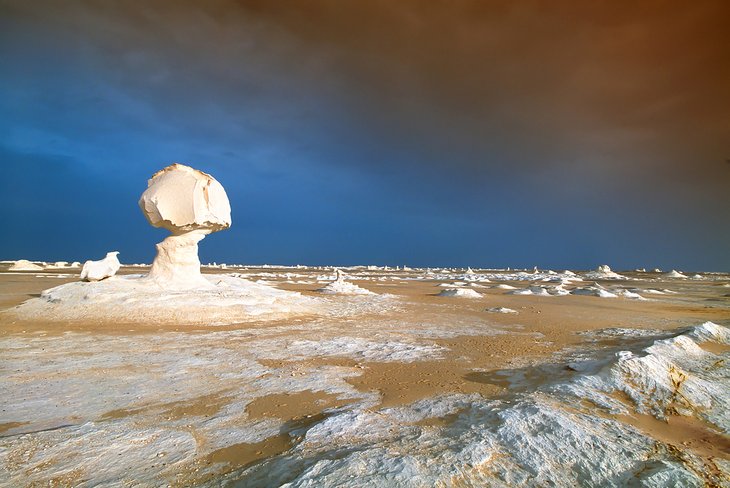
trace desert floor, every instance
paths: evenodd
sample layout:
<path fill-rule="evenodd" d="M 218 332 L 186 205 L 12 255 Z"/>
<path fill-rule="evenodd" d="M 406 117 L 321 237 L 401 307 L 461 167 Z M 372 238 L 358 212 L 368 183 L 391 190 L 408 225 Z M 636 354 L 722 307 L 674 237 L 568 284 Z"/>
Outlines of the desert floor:
<path fill-rule="evenodd" d="M 4 397 L 0 421 L 5 467 L 11 475 L 0 480 L 10 487 L 18 482 L 72 484 L 144 478 L 178 486 L 222 480 L 245 480 L 252 468 L 292 451 L 312 427 L 333 416 L 351 412 L 388 412 L 431 399 L 453 397 L 501 401 L 570 379 L 577 373 L 570 362 L 587 357 L 609 357 L 624 349 L 637 353 L 649 344 L 707 321 L 730 327 L 730 282 L 727 275 L 716 275 L 704 280 L 678 280 L 655 273 L 624 273 L 631 281 L 598 281 L 605 286 L 675 291 L 661 295 L 643 294 L 648 300 L 586 296 L 521 296 L 493 286 L 501 282 L 521 289 L 536 284 L 528 280 L 478 281 L 465 285 L 481 294 L 480 298 L 438 296 L 444 285 L 460 280 L 459 273 L 434 278 L 417 271 L 345 270 L 351 282 L 377 294 L 360 296 L 326 296 L 314 291 L 326 283 L 331 270 L 279 268 L 207 269 L 206 273 L 235 273 L 330 303 L 347 303 L 333 312 L 270 320 L 248 319 L 220 326 L 86 321 L 23 320 L 13 317 L 11 308 L 51 287 L 77 280 L 76 271 L 0 272 L 0 309 L 11 311 L 0 314 L 0 359 Z M 602 409 L 585 400 L 574 408 L 627 425 L 651 439 L 701 459 L 702 478 L 713 483 L 724 475 L 714 462 L 730 459 L 730 437 L 721 429 L 696 416 L 669 415 L 664 420 L 632 408 L 631 400 L 616 392 L 614 396 L 629 407 L 629 414 Z M 439 431 L 459 421 L 459 409 L 412 419 L 411 428 Z M 720 357 L 730 352 L 728 345 L 711 342 L 700 345 Z M 107 467 L 111 447 L 124 460 L 119 472 Z M 518 313 L 489 313 L 487 308 L 508 307 Z M 124 267 L 120 274 L 145 273 L 145 268 Z M 273 484 L 292 480 L 282 475 Z M 250 484 L 268 484 L 254 477 Z"/>

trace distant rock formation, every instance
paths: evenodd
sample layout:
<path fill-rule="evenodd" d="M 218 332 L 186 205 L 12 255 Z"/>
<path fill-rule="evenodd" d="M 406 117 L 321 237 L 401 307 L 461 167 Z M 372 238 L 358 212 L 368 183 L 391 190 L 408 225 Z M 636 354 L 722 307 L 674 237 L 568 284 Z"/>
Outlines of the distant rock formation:
<path fill-rule="evenodd" d="M 437 296 L 450 297 L 477 298 L 481 298 L 483 296 L 476 291 L 472 289 L 466 288 L 448 288 L 441 291 Z"/>
<path fill-rule="evenodd" d="M 618 280 L 627 279 L 626 277 L 615 272 L 607 265 L 600 265 L 595 271 L 589 272 L 584 275 L 587 279 L 602 280 L 600 279 L 606 280 L 613 279 Z"/>
<path fill-rule="evenodd" d="M 148 187 L 139 200 L 139 205 L 143 213 L 151 225 L 169 230 L 173 234 L 157 244 L 157 252 L 147 279 L 154 281 L 162 288 L 186 289 L 195 288 L 208 288 L 213 285 L 200 274 L 200 262 L 198 256 L 198 244 L 207 234 L 226 229 L 231 226 L 231 209 L 227 195 L 222 185 L 211 176 L 193 168 L 175 163 L 154 174 L 148 182 Z"/>
<path fill-rule="evenodd" d="M 36 264 L 30 261 L 23 259 L 14 262 L 14 264 L 10 266 L 9 271 L 40 271 L 44 269 L 43 267 Z"/>
<path fill-rule="evenodd" d="M 345 281 L 345 276 L 340 269 L 335 269 L 336 279 L 325 286 L 316 290 L 321 293 L 330 294 L 353 295 L 372 295 L 375 293 L 349 282 Z"/>
<path fill-rule="evenodd" d="M 120 253 L 117 251 L 107 253 L 104 259 L 96 261 L 88 260 L 84 263 L 80 276 L 82 280 L 89 281 L 97 281 L 114 276 L 121 266 L 117 256 Z"/>

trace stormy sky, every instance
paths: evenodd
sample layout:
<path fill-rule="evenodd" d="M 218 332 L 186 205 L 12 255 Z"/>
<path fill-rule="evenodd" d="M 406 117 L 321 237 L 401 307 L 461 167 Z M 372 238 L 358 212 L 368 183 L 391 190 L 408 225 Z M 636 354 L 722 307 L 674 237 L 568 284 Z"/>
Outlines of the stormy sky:
<path fill-rule="evenodd" d="M 724 1 L 567 2 L 456 0 L 320 0 L 102 1 L 0 0 L 0 216 L 3 226 L 0 259 L 86 260 L 117 249 L 123 262 L 150 262 L 165 232 L 149 227 L 136 204 L 150 174 L 172 162 L 182 162 L 213 174 L 227 189 L 233 209 L 233 227 L 201 242 L 201 260 L 235 263 L 370 264 L 433 266 L 592 268 L 605 262 L 618 269 L 642 266 L 699 270 L 730 270 L 730 6 Z"/>

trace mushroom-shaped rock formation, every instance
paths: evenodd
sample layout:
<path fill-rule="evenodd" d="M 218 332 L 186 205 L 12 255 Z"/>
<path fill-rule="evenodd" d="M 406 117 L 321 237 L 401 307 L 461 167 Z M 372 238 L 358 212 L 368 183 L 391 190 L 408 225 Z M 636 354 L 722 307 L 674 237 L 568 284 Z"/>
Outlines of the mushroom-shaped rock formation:
<path fill-rule="evenodd" d="M 201 275 L 198 254 L 198 244 L 207 234 L 228 228 L 231 224 L 231 210 L 228 198 L 222 185 L 211 176 L 193 168 L 175 163 L 154 174 L 148 182 L 148 187 L 139 200 L 139 205 L 143 213 L 151 225 L 169 230 L 173 234 L 157 244 L 157 254 L 152 265 L 148 278 L 164 288 L 208 288 L 213 285 Z"/>
<path fill-rule="evenodd" d="M 107 253 L 104 259 L 97 261 L 88 260 L 84 264 L 80 276 L 82 280 L 91 281 L 97 281 L 114 276 L 121 266 L 117 256 L 120 252 L 116 251 Z"/>
<path fill-rule="evenodd" d="M 157 254 L 148 275 L 129 274 L 99 281 L 66 283 L 44 291 L 40 297 L 32 298 L 8 311 L 1 311 L 21 320 L 86 321 L 120 324 L 124 323 L 193 324 L 217 325 L 239 323 L 249 320 L 275 320 L 295 314 L 317 313 L 319 301 L 296 292 L 278 289 L 273 286 L 229 274 L 203 275 L 200 271 L 198 243 L 207 234 L 230 227 L 231 222 L 229 201 L 223 187 L 211 176 L 186 166 L 173 164 L 152 176 L 139 202 L 142 211 L 153 226 L 167 228 L 172 234 L 157 245 Z M 92 262 L 86 265 L 82 276 L 90 280 L 99 277 L 91 268 Z"/>

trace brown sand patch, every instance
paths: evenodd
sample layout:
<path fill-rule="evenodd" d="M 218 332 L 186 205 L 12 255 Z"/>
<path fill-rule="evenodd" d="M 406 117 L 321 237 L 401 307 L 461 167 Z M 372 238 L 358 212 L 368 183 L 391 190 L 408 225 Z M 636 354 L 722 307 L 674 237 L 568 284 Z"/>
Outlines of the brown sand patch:
<path fill-rule="evenodd" d="M 226 464 L 224 468 L 201 478 L 197 478 L 196 482 L 204 481 L 209 478 L 213 478 L 225 473 L 252 465 L 264 459 L 283 453 L 300 441 L 303 434 L 309 428 L 329 417 L 325 410 L 331 408 L 338 408 L 351 402 L 347 399 L 340 399 L 335 395 L 319 391 L 307 390 L 289 394 L 274 394 L 258 398 L 247 405 L 246 410 L 250 419 L 271 418 L 279 418 L 286 421 L 279 434 L 255 443 L 239 443 L 216 450 L 201 459 L 200 465 Z"/>
<path fill-rule="evenodd" d="M 211 417 L 218 413 L 224 406 L 228 404 L 229 398 L 224 394 L 227 392 L 218 392 L 210 394 L 204 395 L 188 400 L 158 404 L 154 404 L 142 407 L 130 409 L 117 409 L 107 412 L 100 417 L 100 420 L 112 420 L 142 414 L 160 412 L 156 414 L 163 417 L 167 420 L 179 420 L 188 417 Z"/>
<path fill-rule="evenodd" d="M 216 450 L 200 459 L 197 463 L 198 467 L 203 467 L 218 464 L 224 465 L 202 476 L 197 473 L 198 469 L 190 472 L 186 478 L 178 481 L 172 486 L 189 486 L 193 484 L 197 484 L 217 478 L 226 473 L 253 465 L 268 458 L 284 453 L 302 439 L 295 433 L 304 432 L 313 425 L 326 419 L 327 415 L 322 413 L 303 418 L 291 420 L 282 427 L 280 434 L 255 443 L 239 443 Z"/>
<path fill-rule="evenodd" d="M 179 402 L 175 403 L 161 414 L 164 418 L 176 420 L 192 416 L 207 417 L 211 417 L 218 413 L 230 400 L 219 392 L 218 393 L 201 396 L 189 401 Z"/>
<path fill-rule="evenodd" d="M 722 344 L 714 342 L 702 342 L 698 344 L 702 349 L 713 354 L 719 355 L 725 353 L 730 352 L 730 345 L 726 344 Z"/>
<path fill-rule="evenodd" d="M 730 437 L 714 430 L 707 424 L 701 420 L 694 417 L 678 416 L 668 416 L 666 421 L 657 419 L 649 414 L 640 414 L 635 412 L 628 415 L 621 414 L 613 416 L 618 420 L 634 427 L 646 435 L 667 444 L 689 450 L 702 457 L 717 458 L 730 460 Z"/>
<path fill-rule="evenodd" d="M 229 465 L 224 472 L 228 472 L 240 468 L 246 467 L 266 458 L 280 454 L 291 448 L 293 444 L 292 440 L 288 433 L 282 433 L 277 435 L 256 443 L 239 443 L 216 450 L 204 458 L 203 463 L 209 464 L 223 463 Z"/>
<path fill-rule="evenodd" d="M 422 427 L 438 427 L 440 428 L 447 427 L 454 423 L 459 417 L 461 412 L 456 412 L 442 416 L 432 417 L 428 417 L 414 423 L 416 425 Z"/>
<path fill-rule="evenodd" d="M 10 430 L 30 424 L 30 422 L 8 422 L 6 423 L 0 423 L 0 434 L 2 434 Z"/>
<path fill-rule="evenodd" d="M 338 396 L 320 391 L 305 390 L 300 392 L 275 394 L 256 398 L 245 407 L 250 419 L 270 418 L 295 419 L 312 416 L 320 413 L 327 408 L 338 408 L 352 402 L 348 399 L 339 399 Z"/>
<path fill-rule="evenodd" d="M 378 391 L 382 399 L 379 407 L 403 406 L 422 399 L 448 393 L 479 393 L 486 397 L 494 396 L 502 391 L 500 387 L 465 380 L 464 375 L 468 370 L 461 365 L 439 361 L 421 361 L 409 363 L 369 363 L 364 366 L 363 373 L 359 376 L 347 378 L 346 381 L 362 392 Z"/>
<path fill-rule="evenodd" d="M 589 410 L 593 414 L 606 418 L 615 419 L 635 428 L 647 436 L 680 450 L 687 449 L 704 458 L 718 458 L 730 460 L 730 436 L 722 433 L 714 426 L 696 417 L 690 417 L 678 415 L 667 415 L 665 420 L 660 420 L 650 414 L 642 414 L 635 411 L 635 405 L 632 399 L 623 391 L 616 390 L 610 393 L 611 397 L 623 403 L 632 413 L 628 414 L 608 414 L 604 410 L 587 399 L 581 399 L 582 408 Z"/>

